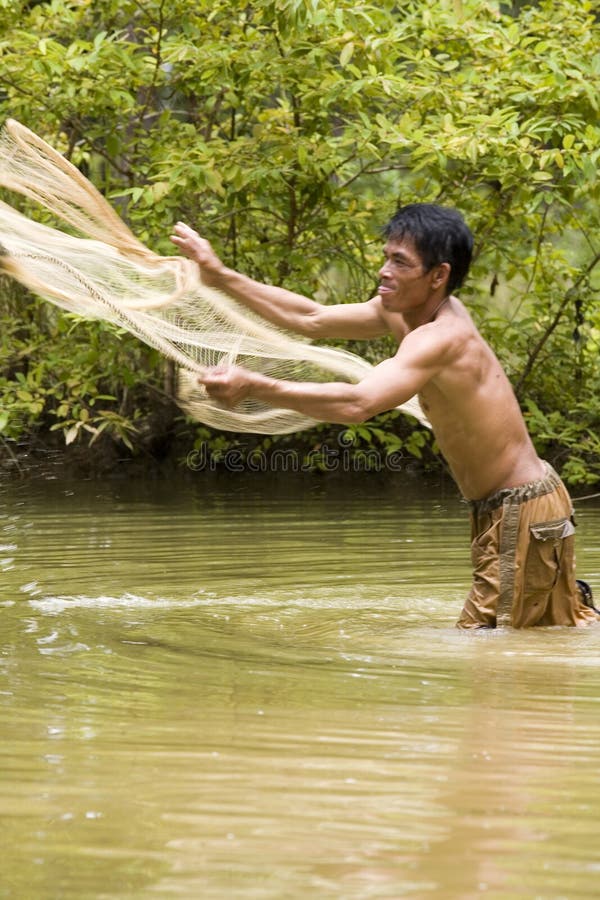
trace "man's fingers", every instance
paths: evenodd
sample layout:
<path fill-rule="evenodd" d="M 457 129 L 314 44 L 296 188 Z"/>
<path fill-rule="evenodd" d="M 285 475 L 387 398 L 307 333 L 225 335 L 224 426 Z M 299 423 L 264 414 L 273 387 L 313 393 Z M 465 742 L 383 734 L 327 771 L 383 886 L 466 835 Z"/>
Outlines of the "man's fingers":
<path fill-rule="evenodd" d="M 220 365 L 221 366 L 210 367 L 206 367 L 203 371 L 198 374 L 198 381 L 205 384 L 211 380 L 215 380 L 217 381 L 222 380 L 222 376 L 226 374 L 231 368 L 230 366 Z"/>
<path fill-rule="evenodd" d="M 174 227 L 174 231 L 178 233 L 187 234 L 196 234 L 196 232 L 188 225 L 182 221 L 178 221 Z"/>
<path fill-rule="evenodd" d="M 196 239 L 201 241 L 200 237 L 196 231 L 186 224 L 182 222 L 177 222 L 173 228 L 173 233 L 171 236 L 171 240 L 176 243 L 184 242 Z"/>
<path fill-rule="evenodd" d="M 209 368 L 197 374 L 198 383 L 203 384 L 210 396 L 216 401 L 225 405 L 230 408 L 234 407 L 243 397 L 245 393 L 243 384 L 239 383 L 241 370 L 226 364 L 215 367 Z"/>

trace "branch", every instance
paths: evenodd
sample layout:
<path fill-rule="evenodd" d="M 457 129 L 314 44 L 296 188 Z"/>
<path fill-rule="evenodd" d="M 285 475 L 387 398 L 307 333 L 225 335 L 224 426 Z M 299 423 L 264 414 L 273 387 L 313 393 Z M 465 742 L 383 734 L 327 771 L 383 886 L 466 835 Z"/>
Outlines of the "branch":
<path fill-rule="evenodd" d="M 557 327 L 568 305 L 582 282 L 588 277 L 591 272 L 600 261 L 600 252 L 595 256 L 566 293 L 554 317 L 540 338 L 530 354 L 526 365 L 514 389 L 517 397 L 519 397 L 521 391 L 534 366 L 539 355 L 544 346 Z"/>
<path fill-rule="evenodd" d="M 162 43 L 164 35 L 164 10 L 165 0 L 161 1 L 158 11 L 157 35 L 155 55 L 155 60 L 151 82 L 147 87 L 145 91 L 145 98 L 143 107 L 138 116 L 138 121 L 143 123 L 150 105 L 150 102 L 156 87 L 162 63 Z M 146 12 L 143 8 L 140 3 L 136 0 L 136 4 L 141 8 L 144 13 Z"/>
<path fill-rule="evenodd" d="M 536 243 L 535 253 L 535 257 L 528 283 L 525 289 L 522 293 L 521 299 L 514 310 L 510 318 L 510 324 L 514 321 L 521 308 L 525 298 L 529 293 L 533 284 L 540 260 L 541 251 L 541 247 L 545 231 L 545 227 L 550 205 L 546 204 L 544 209 Z"/>

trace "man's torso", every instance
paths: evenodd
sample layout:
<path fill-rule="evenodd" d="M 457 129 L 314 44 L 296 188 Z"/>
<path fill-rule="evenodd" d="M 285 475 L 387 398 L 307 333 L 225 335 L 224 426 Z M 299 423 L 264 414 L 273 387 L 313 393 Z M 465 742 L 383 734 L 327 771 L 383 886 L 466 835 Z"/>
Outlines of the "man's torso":
<path fill-rule="evenodd" d="M 543 477 L 544 469 L 529 436 L 517 401 L 509 381 L 494 353 L 478 332 L 462 303 L 453 297 L 444 306 L 433 322 L 421 327 L 440 329 L 439 336 L 445 365 L 421 390 L 419 396 L 423 409 L 430 421 L 438 444 L 464 496 L 469 499 L 480 499 L 504 487 L 514 487 Z M 403 337 L 397 324 L 394 330 L 400 341 Z"/>

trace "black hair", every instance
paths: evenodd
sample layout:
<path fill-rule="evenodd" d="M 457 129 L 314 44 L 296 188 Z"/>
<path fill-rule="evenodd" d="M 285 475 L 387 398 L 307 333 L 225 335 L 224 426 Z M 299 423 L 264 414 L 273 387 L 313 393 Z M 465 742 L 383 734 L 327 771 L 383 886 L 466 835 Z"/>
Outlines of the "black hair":
<path fill-rule="evenodd" d="M 383 228 L 383 236 L 387 239 L 396 240 L 411 239 L 427 271 L 444 262 L 449 263 L 451 268 L 447 285 L 447 291 L 450 295 L 454 289 L 461 286 L 469 270 L 473 248 L 473 237 L 461 214 L 457 210 L 428 203 L 415 203 L 401 207 Z"/>

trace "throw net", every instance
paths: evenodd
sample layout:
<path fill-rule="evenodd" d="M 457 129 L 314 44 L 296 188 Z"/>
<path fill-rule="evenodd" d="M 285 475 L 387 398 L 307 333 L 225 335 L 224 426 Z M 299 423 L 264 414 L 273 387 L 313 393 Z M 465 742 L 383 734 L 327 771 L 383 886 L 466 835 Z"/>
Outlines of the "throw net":
<path fill-rule="evenodd" d="M 7 120 L 0 136 L 0 185 L 37 202 L 77 232 L 77 236 L 32 220 L 0 201 L 0 268 L 38 295 L 77 315 L 107 320 L 127 330 L 178 364 L 177 402 L 188 414 L 213 427 L 241 432 L 280 433 L 297 431 L 314 425 L 316 421 L 296 412 L 247 399 L 231 410 L 213 401 L 196 379 L 206 367 L 234 363 L 280 380 L 358 382 L 373 368 L 368 362 L 347 351 L 313 344 L 272 325 L 230 297 L 203 284 L 198 265 L 185 257 L 157 255 L 138 240 L 118 215 L 81 172 L 44 141 L 15 120 Z M 416 398 L 398 408 L 428 424 Z"/>

